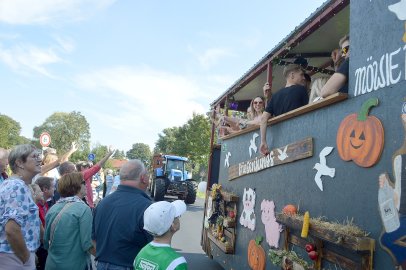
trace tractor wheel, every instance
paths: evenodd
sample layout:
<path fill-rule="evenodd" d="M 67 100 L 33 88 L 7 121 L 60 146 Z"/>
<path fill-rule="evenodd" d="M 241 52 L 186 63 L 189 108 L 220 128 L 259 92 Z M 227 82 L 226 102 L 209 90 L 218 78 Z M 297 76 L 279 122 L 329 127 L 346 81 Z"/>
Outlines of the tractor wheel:
<path fill-rule="evenodd" d="M 187 194 L 185 199 L 185 203 L 188 204 L 193 204 L 195 202 L 196 198 L 196 190 L 195 190 L 193 182 L 189 182 L 191 181 L 187 182 Z"/>
<path fill-rule="evenodd" d="M 155 179 L 154 184 L 154 200 L 156 201 L 160 201 L 164 200 L 165 192 L 166 194 L 165 180 L 161 178 L 157 178 L 159 179 Z"/>

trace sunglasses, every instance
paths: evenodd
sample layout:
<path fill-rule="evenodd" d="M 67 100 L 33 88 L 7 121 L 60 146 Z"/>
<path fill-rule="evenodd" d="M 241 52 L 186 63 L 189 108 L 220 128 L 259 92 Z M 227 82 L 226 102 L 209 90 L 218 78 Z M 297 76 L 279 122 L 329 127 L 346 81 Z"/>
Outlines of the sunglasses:
<path fill-rule="evenodd" d="M 349 45 L 346 46 L 341 49 L 341 53 L 345 55 L 348 53 L 349 49 Z"/>
<path fill-rule="evenodd" d="M 255 101 L 252 103 L 256 105 L 257 104 L 263 104 L 263 101 Z"/>

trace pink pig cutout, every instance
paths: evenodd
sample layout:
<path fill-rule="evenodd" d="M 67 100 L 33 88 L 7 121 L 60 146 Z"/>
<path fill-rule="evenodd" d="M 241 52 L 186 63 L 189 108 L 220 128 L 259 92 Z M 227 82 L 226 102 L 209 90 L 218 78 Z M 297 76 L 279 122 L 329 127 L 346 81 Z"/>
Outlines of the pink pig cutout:
<path fill-rule="evenodd" d="M 261 204 L 261 218 L 262 222 L 265 226 L 266 240 L 268 244 L 272 247 L 278 248 L 279 245 L 280 233 L 283 230 L 281 225 L 278 223 L 276 221 L 274 209 L 275 209 L 275 205 L 273 201 L 263 200 Z"/>

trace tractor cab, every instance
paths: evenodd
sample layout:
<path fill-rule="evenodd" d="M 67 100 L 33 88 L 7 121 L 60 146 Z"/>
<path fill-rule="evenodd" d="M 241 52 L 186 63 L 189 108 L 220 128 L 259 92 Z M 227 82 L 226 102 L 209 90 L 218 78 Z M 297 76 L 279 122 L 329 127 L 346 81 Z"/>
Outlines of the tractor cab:
<path fill-rule="evenodd" d="M 187 179 L 188 173 L 185 169 L 185 164 L 187 161 L 183 160 L 175 159 L 168 157 L 167 157 L 165 162 L 164 163 L 164 168 L 165 174 L 170 181 L 184 181 Z"/>
<path fill-rule="evenodd" d="M 153 198 L 157 201 L 163 200 L 165 195 L 169 195 L 176 196 L 180 199 L 184 199 L 186 204 L 193 204 L 196 199 L 196 191 L 192 175 L 186 171 L 186 164 L 189 160 L 185 157 L 170 155 L 157 154 L 153 156 L 152 168 L 154 172 L 152 181 L 150 183 L 149 189 Z"/>

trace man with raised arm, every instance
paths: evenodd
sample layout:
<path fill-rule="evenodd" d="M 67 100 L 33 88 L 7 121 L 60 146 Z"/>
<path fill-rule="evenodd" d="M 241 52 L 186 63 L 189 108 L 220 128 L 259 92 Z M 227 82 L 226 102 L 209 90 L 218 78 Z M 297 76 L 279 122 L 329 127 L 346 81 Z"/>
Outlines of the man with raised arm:
<path fill-rule="evenodd" d="M 280 115 L 305 105 L 308 104 L 308 98 L 307 89 L 302 85 L 305 85 L 305 79 L 304 72 L 300 65 L 294 64 L 290 64 L 284 67 L 283 74 L 287 82 L 284 88 L 280 89 L 277 93 L 273 94 L 271 99 L 262 115 L 260 129 L 261 137 L 261 141 L 260 150 L 263 155 L 269 154 L 269 149 L 266 140 L 266 134 L 268 119 L 272 117 Z"/>

